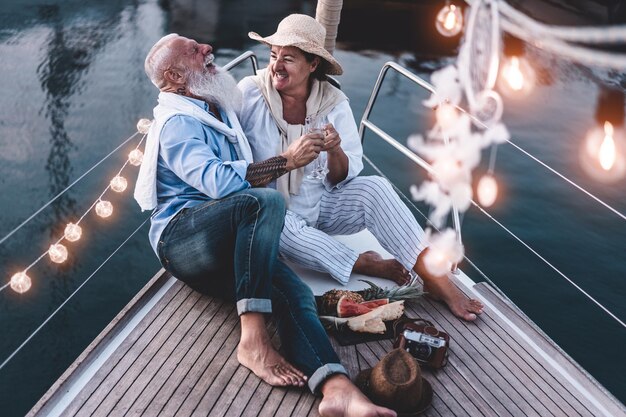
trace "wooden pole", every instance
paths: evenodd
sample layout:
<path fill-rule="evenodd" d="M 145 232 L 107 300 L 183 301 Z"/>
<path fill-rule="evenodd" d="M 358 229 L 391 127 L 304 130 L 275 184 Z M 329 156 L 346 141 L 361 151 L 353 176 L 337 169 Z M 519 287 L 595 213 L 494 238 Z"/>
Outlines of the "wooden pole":
<path fill-rule="evenodd" d="M 324 26 L 326 30 L 325 49 L 332 54 L 335 48 L 337 34 L 341 11 L 343 3 L 343 0 L 318 0 L 316 11 L 316 20 Z"/>

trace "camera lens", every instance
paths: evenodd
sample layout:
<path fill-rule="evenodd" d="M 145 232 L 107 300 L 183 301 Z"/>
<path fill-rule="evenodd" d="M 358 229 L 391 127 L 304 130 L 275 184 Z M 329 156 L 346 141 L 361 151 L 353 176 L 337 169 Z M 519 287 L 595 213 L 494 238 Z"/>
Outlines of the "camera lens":
<path fill-rule="evenodd" d="M 407 350 L 411 355 L 417 359 L 425 362 L 429 360 L 432 352 L 432 348 L 429 345 L 421 343 L 412 342 L 407 345 Z"/>

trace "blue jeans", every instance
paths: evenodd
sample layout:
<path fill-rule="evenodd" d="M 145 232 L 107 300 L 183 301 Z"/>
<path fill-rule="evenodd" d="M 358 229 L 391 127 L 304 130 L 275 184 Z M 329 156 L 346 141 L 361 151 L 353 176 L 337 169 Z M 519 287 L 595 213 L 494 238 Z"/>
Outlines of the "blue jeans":
<path fill-rule="evenodd" d="M 273 189 L 254 188 L 235 193 L 223 199 L 209 201 L 181 211 L 173 218 L 164 230 L 158 245 L 158 254 L 164 268 L 197 291 L 224 299 L 236 301 L 239 315 L 248 312 L 273 313 L 277 321 L 280 339 L 286 358 L 309 377 L 309 388 L 317 394 L 322 382 L 329 376 L 336 373 L 347 374 L 331 345 L 317 315 L 314 297 L 310 289 L 293 271 L 277 258 L 279 241 L 285 214 L 285 205 L 282 196 Z"/>

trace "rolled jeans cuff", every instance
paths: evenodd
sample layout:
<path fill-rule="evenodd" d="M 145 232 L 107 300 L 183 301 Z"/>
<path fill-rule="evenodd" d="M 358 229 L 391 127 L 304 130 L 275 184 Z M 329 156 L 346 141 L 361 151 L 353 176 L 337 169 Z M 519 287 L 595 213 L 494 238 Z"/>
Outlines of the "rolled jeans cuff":
<path fill-rule="evenodd" d="M 343 374 L 349 377 L 349 375 L 346 370 L 344 366 L 338 363 L 329 363 L 331 364 L 326 364 L 316 370 L 308 379 L 308 384 L 309 388 L 313 394 L 318 395 L 320 394 L 320 389 L 323 382 L 330 376 L 334 374 Z"/>
<path fill-rule="evenodd" d="M 271 313 L 272 309 L 271 300 L 266 299 L 245 298 L 237 301 L 237 306 L 238 316 L 248 312 L 265 313 Z"/>

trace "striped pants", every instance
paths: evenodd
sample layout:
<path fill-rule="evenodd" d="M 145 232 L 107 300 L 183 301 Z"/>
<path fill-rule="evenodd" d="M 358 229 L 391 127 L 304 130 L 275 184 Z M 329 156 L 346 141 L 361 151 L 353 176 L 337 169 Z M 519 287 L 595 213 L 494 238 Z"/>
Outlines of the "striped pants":
<path fill-rule="evenodd" d="M 287 259 L 311 269 L 327 273 L 344 285 L 348 282 L 351 272 L 359 254 L 331 237 L 330 235 L 347 235 L 356 233 L 367 228 L 387 251 L 408 270 L 412 269 L 420 252 L 426 247 L 424 231 L 419 225 L 412 214 L 393 189 L 391 185 L 386 179 L 377 176 L 355 177 L 343 186 L 323 193 L 321 201 L 319 217 L 315 226 L 309 226 L 304 219 L 288 210 L 279 247 L 280 254 Z"/>

